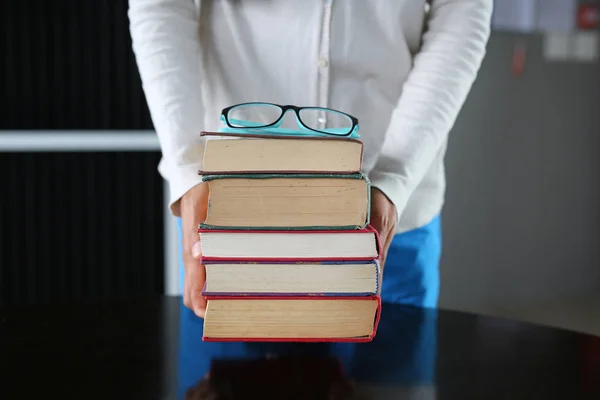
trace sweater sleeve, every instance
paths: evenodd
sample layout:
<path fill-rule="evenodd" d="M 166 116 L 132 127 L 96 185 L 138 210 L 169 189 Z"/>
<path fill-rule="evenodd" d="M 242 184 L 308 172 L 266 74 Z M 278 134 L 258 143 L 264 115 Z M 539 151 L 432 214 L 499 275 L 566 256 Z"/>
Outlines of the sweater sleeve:
<path fill-rule="evenodd" d="M 183 194 L 202 181 L 198 173 L 201 163 L 203 147 L 199 136 L 203 122 L 203 109 L 200 89 L 203 81 L 199 25 L 199 11 L 192 0 L 129 0 L 128 13 L 132 46 L 152 120 L 161 146 L 162 156 L 158 169 L 169 184 L 170 192 L 170 210 L 175 215 L 179 216 L 179 200 Z"/>
<path fill-rule="evenodd" d="M 396 206 L 398 221 L 411 194 L 424 176 L 452 127 L 474 81 L 483 59 L 490 31 L 493 0 L 432 0 L 426 30 L 423 36 L 421 49 L 415 57 L 413 67 L 405 83 L 397 105 L 392 114 L 382 149 L 370 176 L 373 186 L 381 190 Z"/>

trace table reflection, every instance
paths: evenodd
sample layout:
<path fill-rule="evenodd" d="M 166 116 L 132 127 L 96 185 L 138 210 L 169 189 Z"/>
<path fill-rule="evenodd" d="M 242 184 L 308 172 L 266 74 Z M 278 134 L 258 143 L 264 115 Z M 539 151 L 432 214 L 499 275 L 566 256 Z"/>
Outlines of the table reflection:
<path fill-rule="evenodd" d="M 421 309 L 391 304 L 383 304 L 381 318 L 377 334 L 371 343 L 278 343 L 202 342 L 203 322 L 181 303 L 180 308 L 180 330 L 178 360 L 178 399 L 235 399 L 242 398 L 283 399 L 360 399 L 383 398 L 407 399 L 412 398 L 435 398 L 435 373 L 437 321 L 437 311 L 433 309 Z"/>

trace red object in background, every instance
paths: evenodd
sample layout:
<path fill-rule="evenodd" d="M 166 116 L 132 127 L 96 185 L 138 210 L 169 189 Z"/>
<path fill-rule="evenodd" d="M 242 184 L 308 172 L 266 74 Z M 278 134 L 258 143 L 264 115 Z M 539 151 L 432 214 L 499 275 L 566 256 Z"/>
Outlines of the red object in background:
<path fill-rule="evenodd" d="M 513 75 L 518 76 L 522 76 L 524 72 L 525 67 L 526 55 L 526 46 L 524 42 L 520 42 L 515 45 L 513 54 L 512 63 L 512 71 Z"/>
<path fill-rule="evenodd" d="M 579 29 L 588 30 L 592 29 L 596 29 L 600 27 L 600 5 L 582 5 L 578 7 L 577 20 L 577 25 Z"/>

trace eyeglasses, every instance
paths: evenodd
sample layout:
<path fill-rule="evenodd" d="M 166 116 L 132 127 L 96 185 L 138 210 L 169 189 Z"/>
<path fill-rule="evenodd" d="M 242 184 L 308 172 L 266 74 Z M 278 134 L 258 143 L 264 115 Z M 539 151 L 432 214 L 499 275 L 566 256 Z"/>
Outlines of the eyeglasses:
<path fill-rule="evenodd" d="M 263 130 L 268 133 L 273 133 L 285 135 L 320 135 L 358 138 L 358 119 L 348 114 L 333 109 L 320 107 L 300 107 L 289 105 L 284 106 L 270 103 L 255 102 L 233 105 L 222 110 L 221 119 L 227 126 L 237 132 L 241 130 L 248 130 L 253 134 L 255 129 Z M 300 130 L 280 127 L 283 123 L 285 114 L 290 110 L 294 112 L 297 124 Z"/>

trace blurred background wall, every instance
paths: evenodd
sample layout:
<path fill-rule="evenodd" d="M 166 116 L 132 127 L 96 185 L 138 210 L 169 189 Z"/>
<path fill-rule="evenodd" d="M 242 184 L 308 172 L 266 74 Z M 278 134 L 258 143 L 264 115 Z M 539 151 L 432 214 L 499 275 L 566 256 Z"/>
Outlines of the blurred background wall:
<path fill-rule="evenodd" d="M 35 2 L 31 0 L 9 0 L 0 15 L 0 52 L 3 58 L 3 107 L 0 128 L 0 303 L 26 304 L 172 292 L 173 286 L 164 272 L 165 261 L 177 265 L 171 251 L 176 242 L 171 219 L 165 219 L 164 184 L 156 170 L 160 156 L 131 50 L 125 0 Z M 598 62 L 548 61 L 544 56 L 544 39 L 541 34 L 493 32 L 479 77 L 451 134 L 447 157 L 447 202 L 443 212 L 444 246 L 440 307 L 507 316 L 586 330 L 594 329 L 600 315 L 600 253 L 600 145 L 600 66 Z M 48 138 L 71 132 L 82 140 L 67 151 Z M 526 46 L 524 69 L 519 77 L 510 71 L 517 46 Z M 29 148 L 22 143 L 15 145 L 14 138 L 31 138 Z"/>
<path fill-rule="evenodd" d="M 493 33 L 488 46 L 488 52 L 477 80 L 451 134 L 447 158 L 447 201 L 443 214 L 444 244 L 440 306 L 537 320 L 559 324 L 575 324 L 583 329 L 600 329 L 600 63 L 567 61 L 555 62 L 544 59 L 543 36 L 503 33 Z M 525 67 L 522 77 L 510 72 L 515 45 L 527 45 Z"/>

